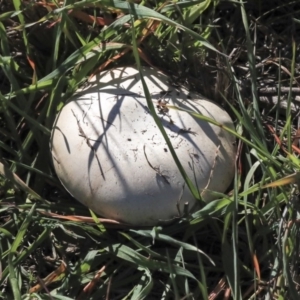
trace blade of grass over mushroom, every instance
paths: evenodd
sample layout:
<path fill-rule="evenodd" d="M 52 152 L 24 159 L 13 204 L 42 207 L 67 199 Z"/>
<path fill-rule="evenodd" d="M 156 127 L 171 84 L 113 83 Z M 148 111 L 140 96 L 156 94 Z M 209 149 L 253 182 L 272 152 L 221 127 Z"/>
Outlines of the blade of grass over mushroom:
<path fill-rule="evenodd" d="M 166 142 L 174 160 L 178 168 L 188 187 L 195 198 L 199 200 L 202 200 L 199 190 L 195 186 L 186 173 L 174 150 L 173 146 L 170 141 L 168 136 L 156 112 L 150 95 L 149 90 L 144 79 L 141 67 L 140 59 L 138 51 L 138 48 L 135 36 L 134 21 L 132 17 L 132 34 L 133 52 L 137 65 L 139 71 L 142 84 L 144 92 L 148 107 L 152 115 L 154 120 L 163 136 Z"/>
<path fill-rule="evenodd" d="M 148 106 L 158 127 L 162 134 L 166 142 L 174 160 L 178 168 L 188 187 L 195 198 L 199 200 L 202 200 L 200 192 L 193 183 L 186 173 L 180 161 L 177 156 L 176 152 L 174 150 L 173 146 L 170 141 L 168 136 L 165 131 L 164 127 L 162 126 L 161 122 L 156 113 L 152 102 L 150 93 L 144 80 L 143 77 L 141 69 L 140 68 L 141 79 L 143 86 Z"/>
<path fill-rule="evenodd" d="M 270 155 L 270 153 L 263 148 L 263 149 L 258 146 L 239 134 L 235 131 L 228 127 L 223 125 L 208 117 L 200 114 L 196 112 L 181 108 L 177 106 L 167 105 L 168 108 L 186 112 L 190 114 L 195 117 L 208 122 L 212 124 L 220 127 L 233 135 L 248 145 L 256 149 L 258 153 L 259 153 L 264 157 L 268 158 L 273 163 L 279 166 L 281 166 L 279 162 L 275 160 L 275 158 Z"/>

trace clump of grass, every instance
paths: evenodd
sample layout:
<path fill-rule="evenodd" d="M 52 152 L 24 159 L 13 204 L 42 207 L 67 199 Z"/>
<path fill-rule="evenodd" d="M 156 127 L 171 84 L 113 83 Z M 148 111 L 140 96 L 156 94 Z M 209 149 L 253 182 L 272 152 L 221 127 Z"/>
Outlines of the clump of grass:
<path fill-rule="evenodd" d="M 219 1 L 139 2 L 108 1 L 24 2 L 15 0 L 11 2 L 1 2 L 2 10 L 0 17 L 0 135 L 0 186 L 1 206 L 0 249 L 1 260 L 0 297 L 6 299 L 227 299 L 297 299 L 299 295 L 299 206 L 298 202 L 299 182 L 298 114 L 299 34 L 300 7 L 297 1 Z M 60 185 L 53 171 L 48 147 L 51 128 L 56 114 L 68 98 L 94 74 L 114 66 L 140 63 L 153 66 L 171 74 L 178 74 L 177 80 L 222 103 L 235 119 L 238 150 L 235 176 L 231 191 L 194 213 L 168 226 L 142 229 L 122 227 L 97 217 L 69 196 Z M 191 112 L 195 117 L 204 118 Z"/>

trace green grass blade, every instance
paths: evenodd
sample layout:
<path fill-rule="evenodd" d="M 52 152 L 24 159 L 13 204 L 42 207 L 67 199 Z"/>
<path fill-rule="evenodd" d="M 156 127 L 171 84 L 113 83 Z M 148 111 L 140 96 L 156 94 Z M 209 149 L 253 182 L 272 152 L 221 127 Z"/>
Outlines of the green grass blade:
<path fill-rule="evenodd" d="M 21 226 L 13 243 L 10 250 L 10 253 L 15 254 L 17 253 L 17 250 L 23 240 L 23 238 L 32 219 L 32 217 L 36 209 L 36 204 L 35 202 L 24 220 Z"/>
<path fill-rule="evenodd" d="M 248 18 L 245 10 L 244 3 L 242 0 L 240 0 L 240 5 L 242 17 L 243 22 L 246 33 L 246 37 L 247 41 L 246 43 L 247 47 L 247 51 L 249 68 L 251 76 L 251 87 L 252 97 L 254 112 L 255 124 L 256 122 L 257 130 L 258 132 L 263 144 L 266 146 L 265 140 L 265 136 L 261 120 L 261 113 L 259 107 L 259 103 L 257 91 L 258 91 L 257 82 L 256 69 L 255 65 L 256 65 L 254 49 L 253 48 L 253 42 L 252 42 L 249 29 Z"/>
<path fill-rule="evenodd" d="M 146 299 L 147 295 L 148 297 L 153 287 L 153 281 L 151 273 L 149 270 L 150 269 L 144 269 L 144 273 L 141 278 L 137 286 L 134 288 L 133 293 L 131 298 L 132 300 L 139 299 Z"/>
<path fill-rule="evenodd" d="M 189 34 L 194 38 L 200 41 L 202 45 L 216 52 L 222 54 L 214 47 L 201 36 L 189 28 L 184 26 L 153 10 L 145 6 L 140 5 L 126 2 L 122 1 L 110 0 L 103 0 L 100 4 L 109 7 L 113 7 L 121 10 L 126 13 L 129 13 L 139 19 L 148 18 L 162 21 L 167 24 L 181 29 L 181 30 L 185 31 Z M 75 8 L 79 8 L 89 3 L 96 3 L 96 0 L 89 1 L 83 0 L 85 1 L 79 1 L 74 4 L 65 6 L 66 7 L 60 8 L 55 10 L 54 13 L 60 13 L 61 11 Z"/>
<path fill-rule="evenodd" d="M 20 108 L 14 104 L 8 99 L 6 99 L 0 92 L 0 101 L 2 101 L 6 102 L 7 106 L 23 117 L 31 124 L 35 127 L 42 131 L 43 133 L 49 135 L 50 137 L 50 130 L 45 127 L 33 118 L 31 117 L 25 112 Z"/>
<path fill-rule="evenodd" d="M 35 199 L 43 201 L 43 198 L 40 196 L 35 192 L 27 185 L 15 174 L 10 170 L 7 166 L 0 162 L 0 174 L 11 181 L 14 185 L 15 184 L 27 193 L 33 196 Z"/>
<path fill-rule="evenodd" d="M 23 261 L 39 247 L 49 235 L 52 230 L 52 228 L 48 227 L 49 228 L 45 228 L 43 232 L 40 235 L 35 241 L 35 242 L 31 244 L 28 248 L 24 250 L 12 261 L 13 267 L 15 267 L 17 266 Z M 9 269 L 8 267 L 3 270 L 1 279 L 0 280 L 0 284 L 4 283 L 3 282 L 9 274 Z"/>
<path fill-rule="evenodd" d="M 198 248 L 190 244 L 183 242 L 177 240 L 169 236 L 160 233 L 156 235 L 155 239 L 166 242 L 170 244 L 178 247 L 182 247 L 184 249 L 192 251 L 195 251 L 205 256 L 210 262 L 210 263 L 214 265 L 214 263 L 211 258 Z M 153 237 L 151 233 L 151 231 L 139 230 L 140 231 L 131 230 L 130 231 L 135 233 L 149 238 L 152 239 Z"/>
<path fill-rule="evenodd" d="M 135 36 L 134 23 L 132 18 L 132 34 L 133 52 L 139 71 L 142 84 L 144 92 L 148 107 L 155 122 L 163 136 L 165 140 L 173 158 L 178 168 L 188 187 L 193 195 L 196 199 L 201 200 L 200 192 L 195 186 L 191 180 L 186 173 L 169 139 L 168 135 L 167 135 L 159 117 L 158 117 L 153 104 L 149 90 L 144 79 L 139 56 L 138 52 L 138 48 Z M 132 5 L 134 4 L 129 4 Z"/>
<path fill-rule="evenodd" d="M 189 271 L 179 266 L 172 264 L 172 271 L 167 263 L 153 259 L 149 259 L 138 253 L 132 249 L 125 245 L 119 244 L 115 244 L 105 248 L 107 252 L 133 264 L 139 266 L 153 270 L 166 273 L 174 272 L 175 274 L 188 277 L 197 281 L 194 275 Z"/>
<path fill-rule="evenodd" d="M 21 300 L 21 295 L 19 287 L 19 285 L 16 273 L 15 268 L 13 265 L 13 253 L 9 254 L 8 266 L 9 270 L 9 281 L 13 292 L 14 298 L 16 300 Z"/>

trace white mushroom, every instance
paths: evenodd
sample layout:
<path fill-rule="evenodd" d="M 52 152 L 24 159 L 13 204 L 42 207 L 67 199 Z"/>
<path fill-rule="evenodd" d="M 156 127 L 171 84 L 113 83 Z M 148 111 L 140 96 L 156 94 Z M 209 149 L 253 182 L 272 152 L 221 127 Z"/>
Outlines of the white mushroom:
<path fill-rule="evenodd" d="M 72 196 L 101 216 L 138 226 L 154 225 L 174 219 L 187 208 L 191 212 L 197 208 L 198 201 L 193 197 L 176 165 L 168 147 L 148 108 L 138 69 L 128 67 L 103 72 L 94 78 L 93 84 L 73 97 L 63 108 L 56 119 L 52 132 L 51 149 L 54 166 L 59 179 Z M 196 94 L 191 94 L 184 88 L 178 88 L 171 85 L 166 75 L 149 68 L 143 68 L 144 79 L 150 92 L 152 100 L 166 132 L 185 171 L 194 184 L 199 190 L 204 201 L 208 202 L 215 198 L 211 191 L 224 192 L 231 182 L 234 174 L 235 146 L 235 138 L 220 127 L 193 117 L 186 112 L 166 108 L 165 104 L 175 105 L 185 109 L 193 110 L 233 129 L 232 120 L 222 108 Z"/>

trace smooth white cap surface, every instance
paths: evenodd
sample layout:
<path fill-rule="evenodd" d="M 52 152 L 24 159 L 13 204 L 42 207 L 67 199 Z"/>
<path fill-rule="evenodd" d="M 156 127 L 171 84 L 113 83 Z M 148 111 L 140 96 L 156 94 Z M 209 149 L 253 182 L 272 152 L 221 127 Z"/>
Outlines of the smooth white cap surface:
<path fill-rule="evenodd" d="M 94 84 L 74 96 L 58 115 L 53 128 L 51 140 L 51 149 L 54 167 L 61 182 L 71 195 L 100 215 L 104 217 L 135 225 L 155 225 L 161 222 L 167 222 L 179 216 L 179 212 L 183 213 L 185 202 L 190 210 L 195 209 L 197 202 L 191 194 L 173 159 L 169 149 L 148 108 L 139 73 L 135 68 L 127 67 L 104 72 L 94 78 Z M 153 103 L 168 136 L 183 167 L 191 180 L 200 191 L 201 195 L 206 202 L 213 200 L 213 196 L 209 191 L 225 192 L 231 182 L 234 174 L 235 148 L 235 138 L 220 127 L 195 118 L 185 112 L 171 109 L 167 110 L 164 105 L 168 104 L 195 111 L 211 118 L 224 125 L 234 129 L 231 118 L 221 107 L 196 94 L 191 94 L 184 88 L 176 88 L 169 83 L 167 76 L 152 69 L 144 68 L 143 75 L 149 90 Z"/>

